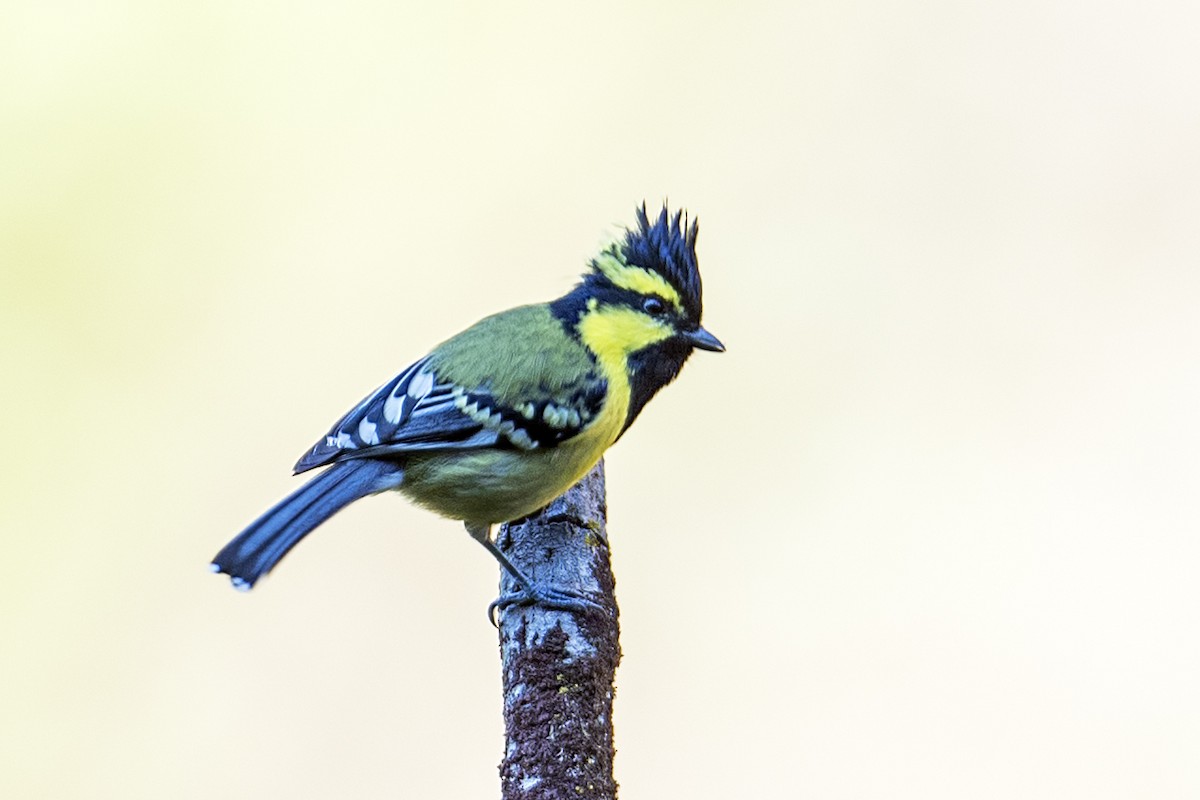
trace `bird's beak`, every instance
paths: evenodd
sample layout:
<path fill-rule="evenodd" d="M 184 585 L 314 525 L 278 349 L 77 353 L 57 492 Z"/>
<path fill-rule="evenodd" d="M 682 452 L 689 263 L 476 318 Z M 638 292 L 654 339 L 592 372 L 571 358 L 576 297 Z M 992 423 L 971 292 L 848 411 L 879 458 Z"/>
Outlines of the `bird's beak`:
<path fill-rule="evenodd" d="M 716 352 L 724 352 L 726 347 L 714 336 L 702 327 L 699 327 L 694 330 L 685 333 L 683 338 L 693 347 L 699 349 Z"/>

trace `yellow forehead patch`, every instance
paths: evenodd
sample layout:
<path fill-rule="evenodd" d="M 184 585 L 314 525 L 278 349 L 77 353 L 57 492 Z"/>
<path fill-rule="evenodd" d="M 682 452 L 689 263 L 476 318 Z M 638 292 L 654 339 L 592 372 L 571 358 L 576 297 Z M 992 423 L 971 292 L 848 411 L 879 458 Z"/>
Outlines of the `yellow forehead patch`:
<path fill-rule="evenodd" d="M 594 260 L 600 272 L 619 288 L 627 289 L 643 295 L 656 295 L 671 303 L 677 311 L 682 312 L 682 303 L 678 291 L 658 273 L 636 266 L 626 264 L 611 252 L 604 252 Z"/>

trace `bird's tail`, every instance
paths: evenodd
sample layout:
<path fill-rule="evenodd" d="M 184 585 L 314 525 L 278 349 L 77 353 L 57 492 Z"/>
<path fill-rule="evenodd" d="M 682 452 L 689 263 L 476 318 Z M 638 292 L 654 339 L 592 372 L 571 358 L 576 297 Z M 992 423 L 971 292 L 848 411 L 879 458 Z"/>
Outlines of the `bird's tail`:
<path fill-rule="evenodd" d="M 376 459 L 356 459 L 338 462 L 312 479 L 266 512 L 228 543 L 214 558 L 211 567 L 212 571 L 230 575 L 233 585 L 240 590 L 249 590 L 258 579 L 271 570 L 304 536 L 351 502 L 362 497 L 399 486 L 403 478 L 403 468 L 400 464 Z"/>

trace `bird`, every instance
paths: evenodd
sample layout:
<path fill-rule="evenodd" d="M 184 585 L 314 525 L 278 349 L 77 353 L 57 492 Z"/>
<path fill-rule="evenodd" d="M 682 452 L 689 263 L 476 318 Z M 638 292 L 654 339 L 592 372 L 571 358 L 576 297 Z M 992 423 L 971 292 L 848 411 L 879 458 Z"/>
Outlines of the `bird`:
<path fill-rule="evenodd" d="M 519 589 L 495 600 L 488 610 L 513 604 L 540 604 L 554 609 L 581 610 L 597 606 L 586 598 L 533 582 L 506 557 L 491 537 L 491 526 L 524 517 L 545 506 L 583 477 L 630 427 L 652 397 L 675 379 L 694 349 L 724 353 L 725 346 L 701 325 L 702 287 L 696 253 L 698 221 L 680 210 L 671 215 L 666 204 L 653 220 L 642 203 L 635 211 L 636 222 L 601 247 L 576 285 L 557 300 L 513 308 L 487 317 L 440 344 L 355 405 L 294 466 L 295 475 L 325 469 L 260 516 L 220 550 L 209 568 L 229 576 L 235 589 L 248 590 L 310 532 L 353 501 L 394 489 L 417 505 L 464 524 L 470 536 L 484 546 L 513 577 Z"/>

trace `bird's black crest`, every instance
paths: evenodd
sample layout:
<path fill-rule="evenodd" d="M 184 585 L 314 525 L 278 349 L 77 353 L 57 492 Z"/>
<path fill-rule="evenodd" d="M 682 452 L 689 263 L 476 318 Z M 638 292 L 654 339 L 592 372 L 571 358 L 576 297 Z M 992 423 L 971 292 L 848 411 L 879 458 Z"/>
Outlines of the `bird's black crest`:
<path fill-rule="evenodd" d="M 685 308 L 696 320 L 700 319 L 702 308 L 702 289 L 695 248 L 698 234 L 698 221 L 694 218 L 689 223 L 683 211 L 678 211 L 672 216 L 665 205 L 657 219 L 651 224 L 644 202 L 636 211 L 637 229 L 628 229 L 621 250 L 626 262 L 659 273 L 679 291 Z"/>

